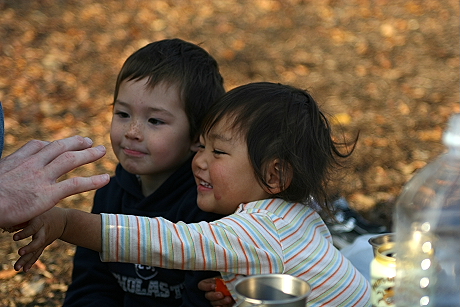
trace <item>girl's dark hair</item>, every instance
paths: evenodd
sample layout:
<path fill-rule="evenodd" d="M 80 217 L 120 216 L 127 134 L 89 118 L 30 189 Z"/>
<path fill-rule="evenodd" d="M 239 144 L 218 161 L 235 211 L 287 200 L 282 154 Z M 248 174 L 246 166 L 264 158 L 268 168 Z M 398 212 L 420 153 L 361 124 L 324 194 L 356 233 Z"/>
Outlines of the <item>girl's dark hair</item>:
<path fill-rule="evenodd" d="M 326 117 L 320 110 L 316 102 L 307 91 L 285 85 L 266 82 L 259 82 L 240 86 L 228 92 L 210 109 L 204 121 L 203 134 L 209 133 L 213 126 L 224 118 L 233 124 L 232 128 L 246 139 L 249 156 L 258 180 L 268 188 L 265 175 L 269 163 L 277 158 L 281 164 L 280 171 L 281 184 L 286 188 L 274 196 L 292 202 L 298 202 L 312 205 L 314 201 L 329 214 L 326 187 L 334 166 L 341 166 L 340 159 L 347 157 L 353 152 L 357 139 L 352 142 L 351 148 L 344 153 L 340 152 L 339 147 L 347 149 L 349 144 L 335 142 L 332 137 L 331 127 Z"/>
<path fill-rule="evenodd" d="M 160 82 L 177 85 L 181 92 L 181 98 L 185 104 L 185 111 L 190 124 L 190 136 L 192 140 L 197 138 L 199 129 L 203 118 L 211 105 L 220 97 L 225 93 L 223 82 L 223 78 L 220 73 L 216 60 L 206 51 L 197 45 L 176 38 L 174 39 L 167 39 L 151 43 L 139 49 L 127 58 L 120 71 L 117 78 L 114 95 L 114 103 L 118 96 L 120 85 L 123 81 L 139 80 L 144 78 L 148 78 L 148 87 L 153 88 Z"/>

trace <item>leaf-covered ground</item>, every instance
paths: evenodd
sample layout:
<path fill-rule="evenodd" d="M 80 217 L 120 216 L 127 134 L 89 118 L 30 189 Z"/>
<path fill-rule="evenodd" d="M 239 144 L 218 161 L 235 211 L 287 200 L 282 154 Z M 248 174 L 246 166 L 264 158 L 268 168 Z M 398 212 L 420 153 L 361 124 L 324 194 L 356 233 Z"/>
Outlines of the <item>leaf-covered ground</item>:
<path fill-rule="evenodd" d="M 140 0 L 121 1 L 113 0 L 0 0 L 0 97 L 6 112 L 6 155 L 33 138 L 51 140 L 77 134 L 91 137 L 97 143 L 109 147 L 108 157 L 98 162 L 78 169 L 72 175 L 112 172 L 116 162 L 111 152 L 107 129 L 110 123 L 112 94 L 116 75 L 126 57 L 140 47 L 152 41 L 175 37 L 199 43 L 218 60 L 228 89 L 253 81 L 275 81 L 309 89 L 329 114 L 335 115 L 334 126 L 343 129 L 345 136 L 351 138 L 360 132 L 359 143 L 348 168 L 334 190 L 345 196 L 354 208 L 370 220 L 390 227 L 394 202 L 403 184 L 419 169 L 443 151 L 441 136 L 452 113 L 459 112 L 459 2 L 455 0 L 331 0 L 327 1 L 305 0 L 208 0 L 174 0 L 162 1 Z M 70 279 L 74 246 L 61 242 L 53 243 L 45 252 L 40 263 L 27 274 L 13 272 L 12 267 L 19 245 L 11 240 L 11 234 L 0 234 L 0 306 L 60 306 Z M 60 205 L 90 210 L 92 192 L 67 198 Z"/>

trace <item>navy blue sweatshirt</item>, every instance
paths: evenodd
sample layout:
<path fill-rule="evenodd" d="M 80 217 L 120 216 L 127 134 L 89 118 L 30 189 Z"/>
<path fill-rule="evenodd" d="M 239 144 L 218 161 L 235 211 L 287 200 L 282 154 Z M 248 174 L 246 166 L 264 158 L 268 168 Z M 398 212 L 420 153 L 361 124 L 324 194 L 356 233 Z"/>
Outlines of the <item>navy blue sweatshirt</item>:
<path fill-rule="evenodd" d="M 197 283 L 204 278 L 217 276 L 218 272 L 197 272 L 166 269 L 126 263 L 101 263 L 98 253 L 81 247 L 77 247 L 72 275 L 72 282 L 68 289 L 63 307 L 83 306 L 87 307 L 148 306 L 162 307 L 181 306 L 212 306 L 204 297 L 204 292 L 197 289 Z M 173 174 L 153 193 L 147 197 L 143 196 L 139 182 L 136 176 L 127 172 L 119 164 L 116 169 L 116 174 L 108 185 L 96 191 L 92 213 L 114 213 L 154 217 L 163 217 L 173 222 L 183 221 L 187 223 L 203 221 L 214 221 L 222 216 L 205 212 L 199 209 L 196 203 L 197 193 L 196 186 L 191 169 L 191 159 Z"/>

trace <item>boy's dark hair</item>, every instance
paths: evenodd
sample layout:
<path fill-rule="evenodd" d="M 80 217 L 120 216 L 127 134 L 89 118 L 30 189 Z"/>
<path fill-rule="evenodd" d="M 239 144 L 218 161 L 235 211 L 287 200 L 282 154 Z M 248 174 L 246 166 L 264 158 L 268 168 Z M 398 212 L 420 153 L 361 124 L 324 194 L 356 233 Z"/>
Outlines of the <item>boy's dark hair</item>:
<path fill-rule="evenodd" d="M 217 101 L 209 111 L 204 121 L 203 134 L 209 133 L 213 126 L 223 118 L 232 122 L 232 127 L 246 139 L 249 157 L 258 180 L 269 189 L 269 185 L 265 180 L 268 163 L 278 158 L 280 165 L 280 177 L 283 190 L 274 196 L 292 202 L 311 204 L 313 200 L 329 213 L 326 188 L 333 166 L 341 166 L 339 159 L 348 157 L 353 151 L 356 144 L 355 138 L 350 151 L 342 153 L 338 147 L 347 146 L 347 143 L 338 143 L 333 140 L 330 124 L 325 116 L 320 110 L 316 102 L 307 91 L 280 84 L 265 82 L 259 82 L 240 86 L 230 91 Z"/>
<path fill-rule="evenodd" d="M 176 38 L 174 39 L 167 39 L 151 43 L 141 48 L 128 57 L 121 69 L 117 78 L 114 95 L 114 103 L 117 98 L 120 86 L 123 81 L 139 80 L 144 78 L 148 78 L 148 86 L 153 89 L 158 83 L 162 82 L 177 85 L 181 91 L 180 95 L 185 104 L 184 108 L 190 124 L 190 136 L 193 141 L 196 138 L 203 118 L 210 106 L 220 97 L 225 93 L 223 82 L 223 78 L 220 73 L 216 60 L 206 51 L 202 48 L 194 44 Z"/>

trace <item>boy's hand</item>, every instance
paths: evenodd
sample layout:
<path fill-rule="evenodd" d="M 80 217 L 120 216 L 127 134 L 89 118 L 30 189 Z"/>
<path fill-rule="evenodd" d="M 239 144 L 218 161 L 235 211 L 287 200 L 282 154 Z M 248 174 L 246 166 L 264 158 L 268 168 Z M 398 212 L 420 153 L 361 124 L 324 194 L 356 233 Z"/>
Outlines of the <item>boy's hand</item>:
<path fill-rule="evenodd" d="M 216 282 L 215 278 L 210 278 L 202 280 L 198 284 L 198 288 L 201 290 L 206 292 L 205 294 L 205 298 L 208 299 L 213 306 L 229 307 L 234 306 L 235 302 L 231 296 L 226 296 L 221 292 L 216 291 Z"/>
<path fill-rule="evenodd" d="M 63 233 L 66 225 L 66 209 L 55 207 L 31 220 L 25 228 L 13 235 L 13 240 L 18 241 L 26 238 L 32 236 L 32 241 L 27 245 L 18 250 L 18 254 L 21 256 L 15 264 L 14 269 L 18 271 L 22 269 L 26 273 L 38 259 L 46 247 L 57 239 L 59 239 Z"/>

